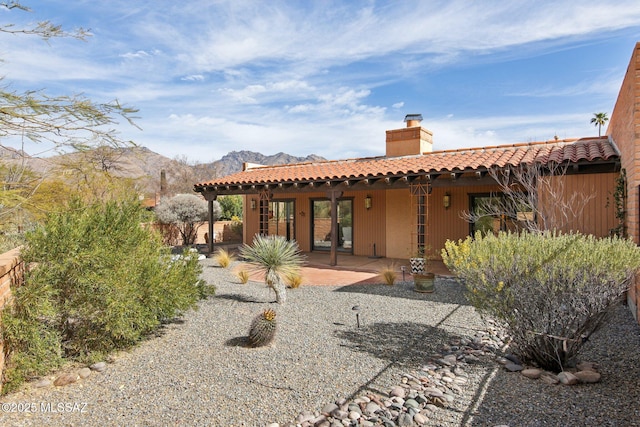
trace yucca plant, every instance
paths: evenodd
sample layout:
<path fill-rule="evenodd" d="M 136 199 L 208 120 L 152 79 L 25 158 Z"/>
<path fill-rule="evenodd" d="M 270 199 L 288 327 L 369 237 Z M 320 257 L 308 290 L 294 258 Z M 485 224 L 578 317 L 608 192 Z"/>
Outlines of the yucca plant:
<path fill-rule="evenodd" d="M 276 312 L 272 309 L 266 309 L 257 315 L 253 320 L 250 327 L 248 339 L 249 343 L 252 347 L 258 347 L 268 345 L 274 340 L 277 328 L 276 317 Z"/>
<path fill-rule="evenodd" d="M 248 281 L 250 276 L 248 271 L 244 270 L 241 270 L 236 273 L 242 284 L 246 284 Z"/>
<path fill-rule="evenodd" d="M 223 268 L 226 268 L 234 261 L 235 257 L 227 251 L 224 249 L 218 249 L 214 256 L 214 260 Z"/>
<path fill-rule="evenodd" d="M 305 258 L 300 251 L 296 241 L 292 240 L 290 241 L 282 236 L 270 236 L 256 235 L 251 245 L 243 245 L 240 249 L 240 255 L 257 270 L 264 274 L 266 284 L 274 290 L 277 303 L 284 304 L 286 301 L 286 287 L 283 282 L 284 277 L 293 273 L 298 273 L 304 262 Z"/>

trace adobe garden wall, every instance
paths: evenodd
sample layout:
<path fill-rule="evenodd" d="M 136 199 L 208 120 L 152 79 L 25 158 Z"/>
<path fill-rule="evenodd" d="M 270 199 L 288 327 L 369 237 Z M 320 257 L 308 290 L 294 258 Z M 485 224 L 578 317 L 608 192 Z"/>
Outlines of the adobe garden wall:
<path fill-rule="evenodd" d="M 21 285 L 24 279 L 24 264 L 20 257 L 20 249 L 18 248 L 0 255 L 0 313 L 8 303 L 10 303 L 12 295 L 12 288 Z M 4 344 L 0 339 L 0 374 L 3 372 L 5 363 L 5 351 Z"/>

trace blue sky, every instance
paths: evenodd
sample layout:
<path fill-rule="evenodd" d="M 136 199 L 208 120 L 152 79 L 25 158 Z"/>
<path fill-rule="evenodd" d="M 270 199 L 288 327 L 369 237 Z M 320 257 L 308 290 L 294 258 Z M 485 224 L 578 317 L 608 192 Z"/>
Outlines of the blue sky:
<path fill-rule="evenodd" d="M 424 116 L 423 126 L 433 131 L 435 150 L 492 145 L 598 135 L 590 120 L 595 112 L 611 113 L 635 43 L 640 40 L 640 4 L 639 0 L 475 1 L 294 1 L 194 0 L 183 2 L 160 0 L 46 0 L 22 0 L 33 12 L 0 11 L 0 23 L 21 25 L 47 19 L 69 30 L 82 26 L 93 34 L 86 42 L 69 39 L 42 40 L 26 36 L 0 35 L 0 73 L 13 90 L 43 89 L 50 95 L 81 93 L 97 102 L 118 101 L 139 110 L 137 122 L 142 131 L 123 123 L 118 126 L 121 136 L 168 157 L 180 156 L 199 162 L 210 162 L 233 150 L 251 150 L 269 154 L 281 152 L 302 156 L 314 153 L 332 159 L 384 155 L 386 130 L 403 127 L 406 113 L 420 113 Z"/>

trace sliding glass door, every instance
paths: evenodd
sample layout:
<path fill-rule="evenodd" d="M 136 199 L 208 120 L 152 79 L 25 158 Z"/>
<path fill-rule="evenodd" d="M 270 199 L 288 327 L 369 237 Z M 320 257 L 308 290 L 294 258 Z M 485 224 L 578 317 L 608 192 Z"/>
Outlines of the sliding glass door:
<path fill-rule="evenodd" d="M 330 250 L 331 246 L 331 202 L 328 200 L 312 200 L 312 232 L 313 250 Z M 337 248 L 338 251 L 351 253 L 353 249 L 353 221 L 352 217 L 353 205 L 353 199 L 342 199 L 338 201 L 337 212 L 338 231 Z"/>
<path fill-rule="evenodd" d="M 295 240 L 295 202 L 292 200 L 284 200 L 282 201 L 269 201 L 269 210 L 268 233 L 270 235 L 276 235 L 283 236 L 288 240 Z"/>

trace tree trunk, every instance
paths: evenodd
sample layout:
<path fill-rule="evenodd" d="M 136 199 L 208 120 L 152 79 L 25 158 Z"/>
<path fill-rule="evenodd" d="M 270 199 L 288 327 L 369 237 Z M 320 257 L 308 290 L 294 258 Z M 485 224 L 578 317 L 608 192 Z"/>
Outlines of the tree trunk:
<path fill-rule="evenodd" d="M 286 286 L 282 282 L 278 274 L 270 270 L 266 274 L 266 279 L 267 283 L 274 291 L 276 295 L 276 302 L 279 304 L 286 304 Z"/>

